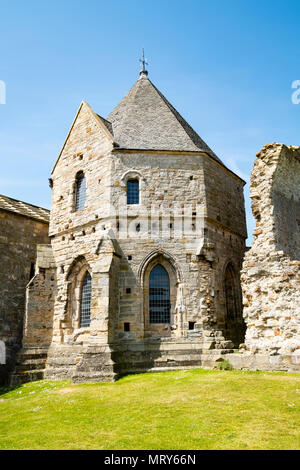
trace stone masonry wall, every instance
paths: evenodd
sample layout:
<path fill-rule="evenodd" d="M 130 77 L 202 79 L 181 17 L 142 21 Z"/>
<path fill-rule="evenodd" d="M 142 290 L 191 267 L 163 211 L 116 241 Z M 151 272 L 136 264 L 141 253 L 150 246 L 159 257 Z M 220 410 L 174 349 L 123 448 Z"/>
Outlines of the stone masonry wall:
<path fill-rule="evenodd" d="M 140 181 L 140 204 L 129 207 L 127 221 L 120 218 L 120 233 L 125 222 L 133 227 L 141 221 L 141 232 L 132 239 L 117 239 L 124 257 L 121 263 L 120 282 L 120 305 L 119 338 L 127 340 L 135 335 L 138 339 L 143 336 L 143 319 L 141 315 L 143 300 L 141 289 L 144 280 L 140 278 L 140 268 L 149 254 L 161 251 L 170 254 L 180 272 L 177 306 L 182 312 L 183 331 L 187 332 L 189 322 L 194 322 L 198 331 L 210 335 L 212 330 L 225 330 L 225 305 L 223 279 L 225 266 L 230 260 L 236 268 L 237 283 L 245 249 L 246 230 L 243 195 L 243 182 L 214 161 L 203 155 L 170 154 L 166 152 L 149 153 L 137 152 L 120 152 L 116 148 L 113 152 L 112 195 L 112 204 L 123 207 L 122 213 L 126 211 L 126 178 L 138 177 Z M 173 228 L 169 232 L 169 237 L 150 237 L 151 227 L 147 219 L 143 228 L 141 215 L 143 209 L 147 209 L 149 214 L 154 204 L 162 220 L 155 220 L 156 226 L 173 222 Z M 199 224 L 194 235 L 191 231 L 188 236 L 176 234 L 176 217 L 174 217 L 174 206 L 178 208 L 189 207 L 191 218 L 186 222 Z M 129 333 L 122 332 L 123 322 L 130 322 L 133 330 Z M 131 289 L 130 293 L 126 294 L 127 287 Z M 242 306 L 239 298 L 241 313 Z M 178 330 L 175 334 L 182 334 Z"/>
<path fill-rule="evenodd" d="M 0 382 L 6 380 L 8 372 L 13 367 L 15 356 L 21 345 L 22 331 L 25 308 L 25 296 L 26 286 L 30 280 L 31 274 L 33 276 L 36 259 L 36 247 L 38 243 L 48 243 L 48 224 L 37 221 L 26 217 L 0 210 L 0 280 L 1 290 L 0 301 L 0 340 L 4 341 L 6 346 L 6 366 L 0 366 Z"/>
<path fill-rule="evenodd" d="M 252 353 L 283 354 L 300 354 L 300 148 L 273 143 L 265 146 L 257 155 L 251 178 L 251 190 L 252 208 L 256 221 L 256 228 L 254 234 L 254 241 L 250 250 L 246 254 L 241 277 L 242 281 L 244 309 L 244 317 L 247 324 L 246 347 Z"/>
<path fill-rule="evenodd" d="M 51 214 L 51 230 L 53 254 L 57 268 L 57 292 L 54 310 L 54 342 L 61 342 L 61 326 L 66 315 L 67 290 L 66 286 L 67 274 L 78 257 L 83 255 L 93 274 L 101 254 L 97 248 L 102 238 L 113 228 L 121 255 L 119 278 L 119 293 L 115 300 L 117 313 L 113 336 L 116 340 L 143 339 L 145 332 L 144 304 L 143 281 L 140 271 L 143 264 L 151 253 L 164 253 L 171 256 L 174 263 L 178 284 L 177 292 L 172 305 L 172 315 L 181 310 L 180 330 L 176 327 L 175 335 L 181 335 L 183 330 L 188 331 L 188 322 L 194 322 L 199 333 L 224 325 L 225 310 L 222 277 L 225 264 L 230 260 L 235 266 L 238 274 L 244 252 L 245 222 L 243 207 L 243 182 L 207 156 L 183 153 L 124 151 L 116 149 L 109 154 L 112 147 L 106 135 L 97 124 L 88 106 L 83 104 L 53 174 L 53 202 Z M 74 212 L 74 198 L 73 189 L 76 173 L 81 170 L 85 173 L 87 180 L 87 198 L 84 210 Z M 188 206 L 190 225 L 200 223 L 196 231 L 187 236 L 177 233 L 174 205 L 181 211 Z M 126 206 L 126 180 L 133 177 L 140 180 L 140 205 Z M 148 218 L 154 205 L 160 214 L 155 222 L 158 231 L 156 236 L 150 236 L 151 228 Z M 215 242 L 214 249 L 215 255 L 210 261 L 207 248 L 203 249 L 213 236 Z M 124 223 L 135 233 L 133 238 L 121 237 Z M 211 229 L 205 228 L 204 220 L 209 217 L 215 224 Z M 109 211 L 114 206 L 118 218 L 108 219 Z M 232 218 L 228 217 L 228 197 L 232 203 L 230 207 Z M 124 332 L 125 322 L 130 323 L 130 332 Z M 134 228 L 139 222 L 141 226 L 139 235 Z M 221 190 L 227 198 L 217 194 Z M 172 223 L 172 229 L 168 231 L 168 223 Z M 121 217 L 127 212 L 127 221 Z M 81 331 L 78 340 L 85 337 Z M 218 206 L 217 212 L 209 209 Z M 240 218 L 242 222 L 238 225 L 236 220 Z M 175 324 L 179 316 L 173 318 Z M 203 325 L 202 312 L 205 320 Z"/>
<path fill-rule="evenodd" d="M 110 161 L 109 156 L 112 146 L 112 142 L 107 136 L 104 125 L 99 125 L 99 119 L 85 102 L 80 107 L 72 128 L 63 148 L 52 175 L 53 184 L 51 217 L 50 224 L 50 235 L 61 235 L 64 242 L 64 235 L 69 233 L 78 226 L 82 227 L 90 224 L 105 216 L 110 199 Z M 86 210 L 75 212 L 74 207 L 75 181 L 76 175 L 83 170 L 86 180 L 87 191 Z"/>
<path fill-rule="evenodd" d="M 56 269 L 52 251 L 51 245 L 38 245 L 37 250 L 36 273 L 27 286 L 26 293 L 26 310 L 22 343 L 23 347 L 42 347 L 49 346 L 52 340 L 53 320 L 54 301 L 56 293 Z"/>

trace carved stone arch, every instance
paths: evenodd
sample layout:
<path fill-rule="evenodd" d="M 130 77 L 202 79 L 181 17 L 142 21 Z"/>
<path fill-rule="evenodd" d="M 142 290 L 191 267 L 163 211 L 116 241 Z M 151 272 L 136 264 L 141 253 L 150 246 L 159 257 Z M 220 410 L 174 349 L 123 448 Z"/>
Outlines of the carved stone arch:
<path fill-rule="evenodd" d="M 132 169 L 130 169 L 123 173 L 123 174 L 121 177 L 121 186 L 126 186 L 127 181 L 130 179 L 138 178 L 142 183 L 146 183 L 146 180 L 142 173 L 136 170 Z"/>
<path fill-rule="evenodd" d="M 87 272 L 92 276 L 92 271 L 88 263 L 83 255 L 81 255 L 74 260 L 70 266 L 66 273 L 65 281 L 67 286 L 67 302 L 65 312 L 65 319 L 62 325 L 65 334 L 70 335 L 76 330 L 80 328 L 80 308 L 81 294 L 82 284 Z"/>
<path fill-rule="evenodd" d="M 150 263 L 157 258 L 161 256 L 165 258 L 170 264 L 173 268 L 176 275 L 176 277 L 177 283 L 181 283 L 183 280 L 183 275 L 178 262 L 176 260 L 170 253 L 164 250 L 160 249 L 156 249 L 151 252 L 145 257 L 140 265 L 138 272 L 138 275 L 140 282 L 141 287 L 143 288 L 144 284 L 144 278 L 145 270 L 149 264 Z"/>
<path fill-rule="evenodd" d="M 242 301 L 240 281 L 239 274 L 239 270 L 231 259 L 228 259 L 224 265 L 223 270 L 223 285 L 225 305 L 224 334 L 226 340 L 231 340 L 236 348 L 244 341 L 246 327 L 244 322 L 242 310 Z"/>
<path fill-rule="evenodd" d="M 84 255 L 79 255 L 74 259 L 67 270 L 65 274 L 65 281 L 68 282 L 71 277 L 77 272 L 83 268 L 81 267 L 87 266 L 89 271 L 90 271 L 90 267 Z"/>
<path fill-rule="evenodd" d="M 155 250 L 146 256 L 140 266 L 138 275 L 139 275 L 140 284 L 143 295 L 143 318 L 145 337 L 162 337 L 174 335 L 178 323 L 176 315 L 177 313 L 179 285 L 182 281 L 182 273 L 172 255 L 162 250 Z M 170 295 L 169 299 L 170 303 L 170 323 L 150 323 L 150 310 L 149 306 L 150 300 L 149 293 L 149 285 L 150 275 L 152 271 L 157 265 L 161 265 L 167 273 L 169 278 L 169 283 Z"/>

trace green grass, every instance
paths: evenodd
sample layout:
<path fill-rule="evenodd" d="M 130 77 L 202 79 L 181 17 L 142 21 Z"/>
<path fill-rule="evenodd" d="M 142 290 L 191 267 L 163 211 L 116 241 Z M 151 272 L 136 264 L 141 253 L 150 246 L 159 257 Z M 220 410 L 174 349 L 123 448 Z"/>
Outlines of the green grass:
<path fill-rule="evenodd" d="M 231 371 L 185 370 L 181 371 L 128 376 L 114 383 L 73 385 L 68 382 L 41 381 L 24 385 L 12 391 L 2 390 L 0 397 L 0 449 L 94 449 L 117 450 L 123 449 L 166 450 L 221 449 L 300 449 L 300 376 L 296 374 Z"/>

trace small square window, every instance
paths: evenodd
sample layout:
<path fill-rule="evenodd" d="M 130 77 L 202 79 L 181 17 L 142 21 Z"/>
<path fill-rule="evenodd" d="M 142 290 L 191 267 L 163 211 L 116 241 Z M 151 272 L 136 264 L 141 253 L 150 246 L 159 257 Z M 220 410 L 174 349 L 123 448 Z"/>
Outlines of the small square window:
<path fill-rule="evenodd" d="M 124 322 L 124 332 L 129 332 L 130 330 L 130 323 L 128 322 Z"/>
<path fill-rule="evenodd" d="M 197 322 L 189 322 L 189 330 L 194 330 L 195 328 L 195 323 Z"/>
<path fill-rule="evenodd" d="M 131 288 L 126 288 L 126 294 L 131 294 Z"/>

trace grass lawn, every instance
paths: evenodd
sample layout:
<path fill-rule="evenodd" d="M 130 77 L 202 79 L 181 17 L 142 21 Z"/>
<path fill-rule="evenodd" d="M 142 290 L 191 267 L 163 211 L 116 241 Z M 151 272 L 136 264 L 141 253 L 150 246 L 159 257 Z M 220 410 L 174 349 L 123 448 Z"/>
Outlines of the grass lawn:
<path fill-rule="evenodd" d="M 69 382 L 40 381 L 24 385 L 12 391 L 2 390 L 0 396 L 0 449 L 76 449 L 137 450 L 252 449 L 300 449 L 300 376 L 296 374 L 234 371 L 185 370 L 175 372 L 153 373 L 128 376 L 114 383 L 73 385 Z"/>

